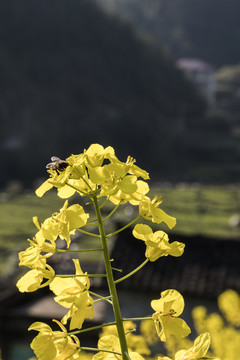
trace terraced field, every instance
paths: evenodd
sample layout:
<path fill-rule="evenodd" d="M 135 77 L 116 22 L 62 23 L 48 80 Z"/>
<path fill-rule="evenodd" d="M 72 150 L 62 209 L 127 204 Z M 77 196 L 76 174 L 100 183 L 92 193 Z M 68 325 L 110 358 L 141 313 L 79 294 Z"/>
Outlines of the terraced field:
<path fill-rule="evenodd" d="M 164 225 L 160 227 L 170 233 L 174 233 L 190 235 L 195 235 L 199 234 L 208 237 L 214 237 L 218 239 L 240 239 L 240 186 L 236 185 L 220 186 L 204 186 L 197 184 L 180 184 L 176 185 L 162 184 L 155 184 L 152 191 L 162 196 L 163 203 L 162 208 L 171 215 L 177 218 L 177 226 L 172 230 L 166 229 Z M 33 192 L 11 197 L 6 194 L 1 194 L 0 199 L 0 269 L 2 276 L 10 274 L 15 272 L 18 263 L 17 252 L 27 247 L 26 239 L 31 238 L 35 234 L 36 229 L 32 222 L 32 217 L 38 215 L 40 222 L 51 215 L 54 212 L 59 210 L 63 203 L 62 199 L 57 198 L 54 192 L 50 192 L 40 199 Z M 120 211 L 120 221 L 122 216 L 127 213 L 129 218 L 135 215 L 130 211 Z M 81 240 L 84 247 L 86 244 L 82 238 Z M 125 220 L 125 216 L 121 219 Z"/>

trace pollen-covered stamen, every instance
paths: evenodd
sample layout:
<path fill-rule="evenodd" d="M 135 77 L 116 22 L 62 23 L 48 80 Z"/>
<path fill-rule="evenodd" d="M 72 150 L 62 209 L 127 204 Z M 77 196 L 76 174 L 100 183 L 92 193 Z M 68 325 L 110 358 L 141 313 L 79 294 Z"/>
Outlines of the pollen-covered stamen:
<path fill-rule="evenodd" d="M 152 204 L 156 207 L 162 203 L 161 197 L 156 195 L 155 195 L 151 202 L 152 202 Z"/>
<path fill-rule="evenodd" d="M 134 164 L 136 161 L 133 157 L 129 156 L 127 158 L 126 164 L 131 166 L 134 165 Z"/>

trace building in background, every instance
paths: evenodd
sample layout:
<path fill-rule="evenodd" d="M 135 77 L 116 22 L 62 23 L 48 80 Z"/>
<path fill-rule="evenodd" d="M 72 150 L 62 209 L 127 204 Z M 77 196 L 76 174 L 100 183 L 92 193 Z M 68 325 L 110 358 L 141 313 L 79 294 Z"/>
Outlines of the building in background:
<path fill-rule="evenodd" d="M 199 59 L 191 58 L 182 58 L 177 61 L 177 67 L 185 73 L 186 77 L 195 83 L 199 89 L 201 93 L 207 101 L 209 107 L 212 108 L 215 106 L 215 95 L 216 89 L 215 80 L 215 76 L 213 67 L 209 64 Z"/>

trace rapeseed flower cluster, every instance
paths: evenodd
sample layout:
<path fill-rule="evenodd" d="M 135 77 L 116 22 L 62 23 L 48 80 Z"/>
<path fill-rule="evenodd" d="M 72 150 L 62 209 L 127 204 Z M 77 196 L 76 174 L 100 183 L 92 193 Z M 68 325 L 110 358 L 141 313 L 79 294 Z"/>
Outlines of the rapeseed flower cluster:
<path fill-rule="evenodd" d="M 143 360 L 143 356 L 150 356 L 150 351 L 146 341 L 142 335 L 133 334 L 136 324 L 122 319 L 116 288 L 117 283 L 132 275 L 149 261 L 153 262 L 161 257 L 170 255 L 176 257 L 183 255 L 185 245 L 177 241 L 170 243 L 168 235 L 160 230 L 154 232 L 148 224 L 138 222 L 133 229 L 133 236 L 137 239 L 145 242 L 146 248 L 146 260 L 137 268 L 122 278 L 115 281 L 108 248 L 107 239 L 114 235 L 105 233 L 104 221 L 101 214 L 102 207 L 109 201 L 116 208 L 106 216 L 108 220 L 119 206 L 128 203 L 138 208 L 138 216 L 121 229 L 113 233 L 118 233 L 141 218 L 156 224 L 165 223 L 170 229 L 176 225 L 176 219 L 163 211 L 160 207 L 162 202 L 159 196 L 155 196 L 152 200 L 148 195 L 150 189 L 148 184 L 149 174 L 135 164 L 135 160 L 129 156 L 125 162 L 120 161 L 117 157 L 113 148 L 109 146 L 105 148 L 98 144 L 93 144 L 81 154 L 69 156 L 66 160 L 61 160 L 55 157 L 51 158 L 53 162 L 47 165 L 49 177 L 36 191 L 37 196 L 41 197 L 52 188 L 56 188 L 58 196 L 64 200 L 77 194 L 83 197 L 87 196 L 95 211 L 94 220 L 90 219 L 90 214 L 86 212 L 82 206 L 78 204 L 69 205 L 67 199 L 59 211 L 40 223 L 36 217 L 32 218 L 37 230 L 32 240 L 28 240 L 30 245 L 26 250 L 19 253 L 19 266 L 25 266 L 30 270 L 18 280 L 17 286 L 21 292 L 31 292 L 47 285 L 55 295 L 54 300 L 66 309 L 66 313 L 60 321 L 54 320 L 60 327 L 59 331 L 52 330 L 50 326 L 36 321 L 29 329 L 40 332 L 32 341 L 31 346 L 39 360 L 72 360 L 79 359 L 81 350 L 91 350 L 81 346 L 77 335 L 85 331 L 82 326 L 86 318 L 94 318 L 94 301 L 108 301 L 113 307 L 115 318 L 115 323 L 105 324 L 96 349 L 90 349 L 96 352 L 92 360 Z M 87 235 L 97 237 L 101 243 L 101 247 L 93 251 L 100 251 L 104 260 L 106 274 L 91 274 L 91 276 L 106 276 L 109 288 L 109 296 L 105 297 L 91 292 L 89 275 L 81 269 L 79 259 L 74 259 L 75 275 L 64 275 L 56 274 L 53 268 L 46 261 L 57 252 L 71 251 L 71 236 L 80 231 Z M 160 298 L 152 301 L 151 305 L 155 313 L 145 321 L 152 321 L 160 340 L 165 341 L 171 336 L 184 337 L 189 334 L 190 329 L 183 319 L 179 318 L 184 308 L 184 301 L 182 295 L 173 288 L 162 292 Z M 194 360 L 204 356 L 210 343 L 209 336 L 204 333 L 194 344 L 193 348 L 176 354 L 175 360 Z M 84 230 L 85 226 L 93 226 L 98 228 L 98 233 Z M 57 249 L 58 240 L 65 241 L 65 249 Z M 69 321 L 70 333 L 66 328 Z"/>
<path fill-rule="evenodd" d="M 175 355 L 174 360 L 197 360 L 201 360 L 208 359 L 206 356 L 210 346 L 210 342 L 211 342 L 209 333 L 203 333 L 195 339 L 195 340 L 192 347 L 187 350 L 179 350 Z M 158 360 L 173 360 L 173 359 L 170 358 L 166 356 L 162 357 L 158 357 Z M 208 358 L 217 360 L 217 358 L 212 358 Z"/>
<path fill-rule="evenodd" d="M 240 332 L 239 328 L 240 324 L 240 317 L 239 313 L 240 307 L 240 296 L 236 291 L 229 289 L 222 293 L 218 298 L 218 305 L 219 311 L 208 314 L 206 308 L 202 306 L 195 307 L 192 314 L 195 328 L 198 333 L 206 331 L 210 333 L 211 339 L 211 346 L 213 355 L 216 359 L 227 360 L 235 360 L 239 358 L 240 350 Z"/>
<path fill-rule="evenodd" d="M 71 242 L 70 235 L 74 234 L 77 229 L 85 225 L 89 216 L 80 205 L 76 204 L 68 207 L 68 201 L 65 202 L 59 213 L 55 213 L 49 218 L 48 218 L 40 225 L 36 216 L 32 219 L 38 230 L 33 240 L 29 240 L 30 245 L 26 250 L 19 253 L 20 266 L 25 266 L 31 269 L 16 283 L 20 292 L 30 292 L 35 291 L 40 288 L 49 285 L 55 276 L 55 272 L 51 266 L 47 264 L 47 259 L 55 253 L 56 249 L 56 240 L 59 238 L 66 241 L 68 248 Z"/>

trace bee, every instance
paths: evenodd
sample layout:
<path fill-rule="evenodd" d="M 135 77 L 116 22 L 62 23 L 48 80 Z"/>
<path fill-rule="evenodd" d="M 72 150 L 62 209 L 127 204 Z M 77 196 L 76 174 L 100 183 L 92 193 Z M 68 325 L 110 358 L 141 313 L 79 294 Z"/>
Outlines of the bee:
<path fill-rule="evenodd" d="M 47 169 L 54 170 L 58 172 L 62 171 L 69 165 L 67 161 L 59 159 L 61 158 L 55 156 L 51 157 L 51 159 L 52 162 L 48 163 L 46 166 Z"/>

